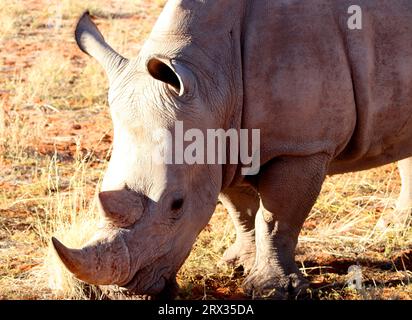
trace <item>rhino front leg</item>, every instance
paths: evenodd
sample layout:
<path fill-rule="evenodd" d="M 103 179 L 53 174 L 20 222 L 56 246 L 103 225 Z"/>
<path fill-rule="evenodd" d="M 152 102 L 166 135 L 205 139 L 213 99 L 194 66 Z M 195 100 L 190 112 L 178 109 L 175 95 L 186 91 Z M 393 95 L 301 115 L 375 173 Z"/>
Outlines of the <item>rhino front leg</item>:
<path fill-rule="evenodd" d="M 306 157 L 286 157 L 273 160 L 262 168 L 258 180 L 258 190 L 261 200 L 260 208 L 256 216 L 256 256 L 255 263 L 249 275 L 245 280 L 244 285 L 245 292 L 253 296 L 276 298 L 283 298 L 295 295 L 307 287 L 307 282 L 295 264 L 295 249 L 300 231 L 305 220 L 316 200 L 326 175 L 328 165 L 331 157 L 323 153 Z"/>
<path fill-rule="evenodd" d="M 229 214 L 232 219 L 236 232 L 236 240 L 225 252 L 222 258 L 223 261 L 234 266 L 238 265 L 242 265 L 245 273 L 249 272 L 253 265 L 255 260 L 255 217 L 259 207 L 260 199 L 256 190 L 250 186 L 242 186 L 225 189 L 220 195 L 219 198 L 224 206 L 228 210 Z"/>

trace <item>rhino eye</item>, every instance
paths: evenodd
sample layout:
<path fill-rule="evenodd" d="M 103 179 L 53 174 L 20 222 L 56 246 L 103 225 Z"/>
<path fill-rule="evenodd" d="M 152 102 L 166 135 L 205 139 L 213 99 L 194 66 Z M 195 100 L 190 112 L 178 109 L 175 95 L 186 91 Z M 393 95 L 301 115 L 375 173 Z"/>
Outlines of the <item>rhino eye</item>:
<path fill-rule="evenodd" d="M 180 199 L 177 199 L 172 202 L 171 209 L 172 211 L 176 211 L 181 209 L 183 205 L 184 201 L 182 198 L 178 198 Z"/>

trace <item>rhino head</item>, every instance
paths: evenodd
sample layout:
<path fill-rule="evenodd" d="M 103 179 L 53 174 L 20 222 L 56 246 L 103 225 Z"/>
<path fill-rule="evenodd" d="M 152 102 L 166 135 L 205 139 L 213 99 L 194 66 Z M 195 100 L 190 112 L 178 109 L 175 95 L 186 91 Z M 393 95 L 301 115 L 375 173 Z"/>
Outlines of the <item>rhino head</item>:
<path fill-rule="evenodd" d="M 183 121 L 186 128 L 197 128 L 204 131 L 208 128 L 220 128 L 223 116 L 210 111 L 210 96 L 204 102 L 199 91 L 204 90 L 191 64 L 160 53 L 142 54 L 133 59 L 126 59 L 113 50 L 106 42 L 87 12 L 79 20 L 75 33 L 80 49 L 93 57 L 104 67 L 109 79 L 109 101 L 114 130 L 113 151 L 98 199 L 99 206 L 105 222 L 104 227 L 81 249 L 69 249 L 56 239 L 52 239 L 54 247 L 63 263 L 77 278 L 91 284 L 102 285 L 114 284 L 128 289 L 134 293 L 156 295 L 164 291 L 168 283 L 173 283 L 177 272 L 189 254 L 197 236 L 207 223 L 213 213 L 222 183 L 222 164 L 169 164 L 153 161 L 152 153 L 159 143 L 153 133 L 160 128 L 174 133 L 176 121 Z"/>

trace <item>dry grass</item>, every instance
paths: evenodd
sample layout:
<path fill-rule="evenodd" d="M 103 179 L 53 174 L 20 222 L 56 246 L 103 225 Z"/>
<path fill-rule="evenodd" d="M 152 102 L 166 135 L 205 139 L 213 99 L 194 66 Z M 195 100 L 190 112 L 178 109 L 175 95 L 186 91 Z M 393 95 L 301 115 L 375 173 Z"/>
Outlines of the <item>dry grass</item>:
<path fill-rule="evenodd" d="M 308 234 L 301 237 L 302 242 L 322 243 L 327 242 L 343 249 L 344 244 L 351 246 L 350 250 L 358 253 L 365 252 L 376 246 L 385 246 L 387 255 L 393 250 L 401 248 L 407 249 L 411 242 L 411 215 L 405 215 L 405 220 L 394 223 L 396 217 L 395 202 L 399 193 L 400 185 L 396 165 L 392 164 L 384 167 L 366 172 L 360 172 L 331 177 L 324 183 L 322 195 L 308 219 L 308 224 L 313 220 L 318 223 L 311 232 L 315 237 Z"/>
<path fill-rule="evenodd" d="M 49 246 L 50 236 L 54 234 L 69 244 L 68 245 L 74 247 L 79 247 L 96 231 L 95 227 L 98 221 L 94 207 L 94 202 L 89 202 L 87 189 L 87 182 L 85 177 L 90 174 L 90 169 L 87 161 L 80 158 L 78 153 L 74 163 L 72 176 L 65 187 L 61 191 L 61 176 L 57 159 L 53 158 L 49 168 L 48 180 L 49 200 L 43 214 L 39 216 L 36 225 L 36 230 L 45 247 Z M 48 247 L 44 265 L 45 273 L 48 277 L 48 284 L 50 288 L 70 297 L 78 294 L 77 282 L 61 267 L 50 247 Z"/>
<path fill-rule="evenodd" d="M 2 1 L 0 4 L 1 19 L 0 22 L 0 42 L 10 37 L 16 36 L 18 32 L 19 17 L 24 13 L 26 9 L 21 5 L 20 1 L 16 0 L 12 0 L 8 1 Z"/>
<path fill-rule="evenodd" d="M 107 164 L 107 156 L 110 152 L 111 131 L 106 99 L 107 81 L 99 65 L 76 49 L 72 34 L 77 16 L 88 7 L 98 18 L 97 22 L 114 48 L 130 58 L 136 55 L 165 1 L 99 1 L 88 2 L 77 0 L 51 1 L 29 0 L 24 6 L 18 0 L 0 4 L 0 46 L 4 55 L 0 65 L 0 299 L 40 299 L 57 298 L 83 299 L 100 296 L 98 291 L 88 290 L 64 270 L 50 251 L 49 240 L 53 234 L 70 246 L 79 247 L 95 229 L 99 219 L 96 215 L 94 198 Z M 412 299 L 411 269 L 395 263 L 387 269 L 379 268 L 379 261 L 390 263 L 397 254 L 411 250 L 412 232 L 410 219 L 393 224 L 393 208 L 400 184 L 396 166 L 392 164 L 369 171 L 327 178 L 322 193 L 305 224 L 298 250 L 302 270 L 314 284 L 308 295 L 315 299 L 378 299 L 387 298 Z M 242 280 L 238 273 L 219 263 L 221 255 L 234 239 L 234 231 L 223 208 L 218 206 L 212 220 L 200 235 L 190 256 L 178 274 L 178 281 L 182 288 L 179 298 L 215 298 L 242 297 L 239 287 Z M 365 286 L 361 291 L 347 288 L 347 264 L 358 264 L 363 266 Z M 342 267 L 331 270 L 331 265 L 343 259 Z"/>

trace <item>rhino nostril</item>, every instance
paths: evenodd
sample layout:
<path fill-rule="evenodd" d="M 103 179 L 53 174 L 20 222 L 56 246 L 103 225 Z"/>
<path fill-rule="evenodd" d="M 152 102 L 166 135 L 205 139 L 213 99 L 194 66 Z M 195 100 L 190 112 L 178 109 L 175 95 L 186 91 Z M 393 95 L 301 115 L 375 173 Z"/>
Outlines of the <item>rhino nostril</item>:
<path fill-rule="evenodd" d="M 178 198 L 180 199 L 177 199 L 173 201 L 171 206 L 171 210 L 174 211 L 178 210 L 182 208 L 184 202 L 183 198 Z"/>

